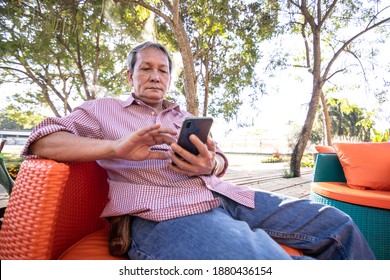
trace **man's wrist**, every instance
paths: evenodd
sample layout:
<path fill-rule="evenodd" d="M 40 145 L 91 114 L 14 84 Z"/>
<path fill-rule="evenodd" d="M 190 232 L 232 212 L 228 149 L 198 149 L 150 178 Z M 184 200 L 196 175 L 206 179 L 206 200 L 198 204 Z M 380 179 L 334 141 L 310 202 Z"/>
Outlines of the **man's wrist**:
<path fill-rule="evenodd" d="M 212 175 L 217 175 L 218 169 L 219 169 L 219 165 L 220 165 L 218 160 L 215 158 L 214 159 L 214 167 L 211 173 L 209 174 Z"/>

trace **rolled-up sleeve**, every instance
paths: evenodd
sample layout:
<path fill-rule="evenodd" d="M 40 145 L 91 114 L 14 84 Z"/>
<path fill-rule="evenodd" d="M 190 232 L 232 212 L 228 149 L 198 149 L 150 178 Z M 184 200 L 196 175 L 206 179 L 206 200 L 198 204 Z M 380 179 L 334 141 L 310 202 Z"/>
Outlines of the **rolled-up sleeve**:
<path fill-rule="evenodd" d="M 61 131 L 65 131 L 69 132 L 78 136 L 91 138 L 98 139 L 103 139 L 99 122 L 96 119 L 94 115 L 94 101 L 87 101 L 82 105 L 74 109 L 72 113 L 62 118 L 58 117 L 50 117 L 44 120 L 35 127 L 29 137 L 20 155 L 25 158 L 38 158 L 38 156 L 29 153 L 29 148 L 32 143 L 50 134 Z"/>

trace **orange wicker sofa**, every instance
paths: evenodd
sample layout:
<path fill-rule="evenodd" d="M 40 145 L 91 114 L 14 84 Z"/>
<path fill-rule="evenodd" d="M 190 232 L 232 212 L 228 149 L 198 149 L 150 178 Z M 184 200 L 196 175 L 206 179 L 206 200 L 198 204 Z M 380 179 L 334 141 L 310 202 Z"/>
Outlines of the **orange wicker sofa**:
<path fill-rule="evenodd" d="M 62 163 L 45 159 L 29 159 L 24 161 L 21 167 L 8 203 L 0 233 L 0 259 L 24 259 L 31 260 L 35 259 L 110 260 L 127 259 L 127 257 L 115 257 L 110 255 L 108 251 L 108 223 L 99 217 L 107 201 L 108 187 L 106 171 L 95 162 L 75 163 Z M 300 251 L 288 247 L 282 246 L 290 255 L 302 255 Z"/>
<path fill-rule="evenodd" d="M 51 160 L 29 159 L 24 161 L 15 182 L 14 188 L 8 203 L 0 233 L 0 259 L 85 259 L 122 259 L 109 255 L 107 238 L 108 228 L 108 223 L 99 217 L 107 200 L 108 187 L 106 171 L 94 162 L 65 164 Z"/>

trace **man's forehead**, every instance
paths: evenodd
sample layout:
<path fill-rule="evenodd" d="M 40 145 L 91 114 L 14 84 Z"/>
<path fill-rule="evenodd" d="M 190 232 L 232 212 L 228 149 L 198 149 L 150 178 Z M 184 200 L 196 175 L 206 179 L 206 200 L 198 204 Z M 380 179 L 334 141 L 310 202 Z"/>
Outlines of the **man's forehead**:
<path fill-rule="evenodd" d="M 140 64 L 150 64 L 158 62 L 158 63 L 163 65 L 168 66 L 169 64 L 168 58 L 166 54 L 160 50 L 152 48 L 147 48 L 138 53 L 137 54 L 137 60 L 138 60 Z"/>

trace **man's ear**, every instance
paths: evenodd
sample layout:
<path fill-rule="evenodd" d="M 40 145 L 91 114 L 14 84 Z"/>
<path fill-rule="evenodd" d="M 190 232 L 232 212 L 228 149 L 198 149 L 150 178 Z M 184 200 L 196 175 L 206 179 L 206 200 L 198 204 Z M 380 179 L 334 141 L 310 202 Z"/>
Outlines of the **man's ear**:
<path fill-rule="evenodd" d="M 129 69 L 128 71 L 127 69 L 127 73 L 126 73 L 128 81 L 129 82 L 132 87 L 133 85 L 133 81 L 132 74 Z"/>

